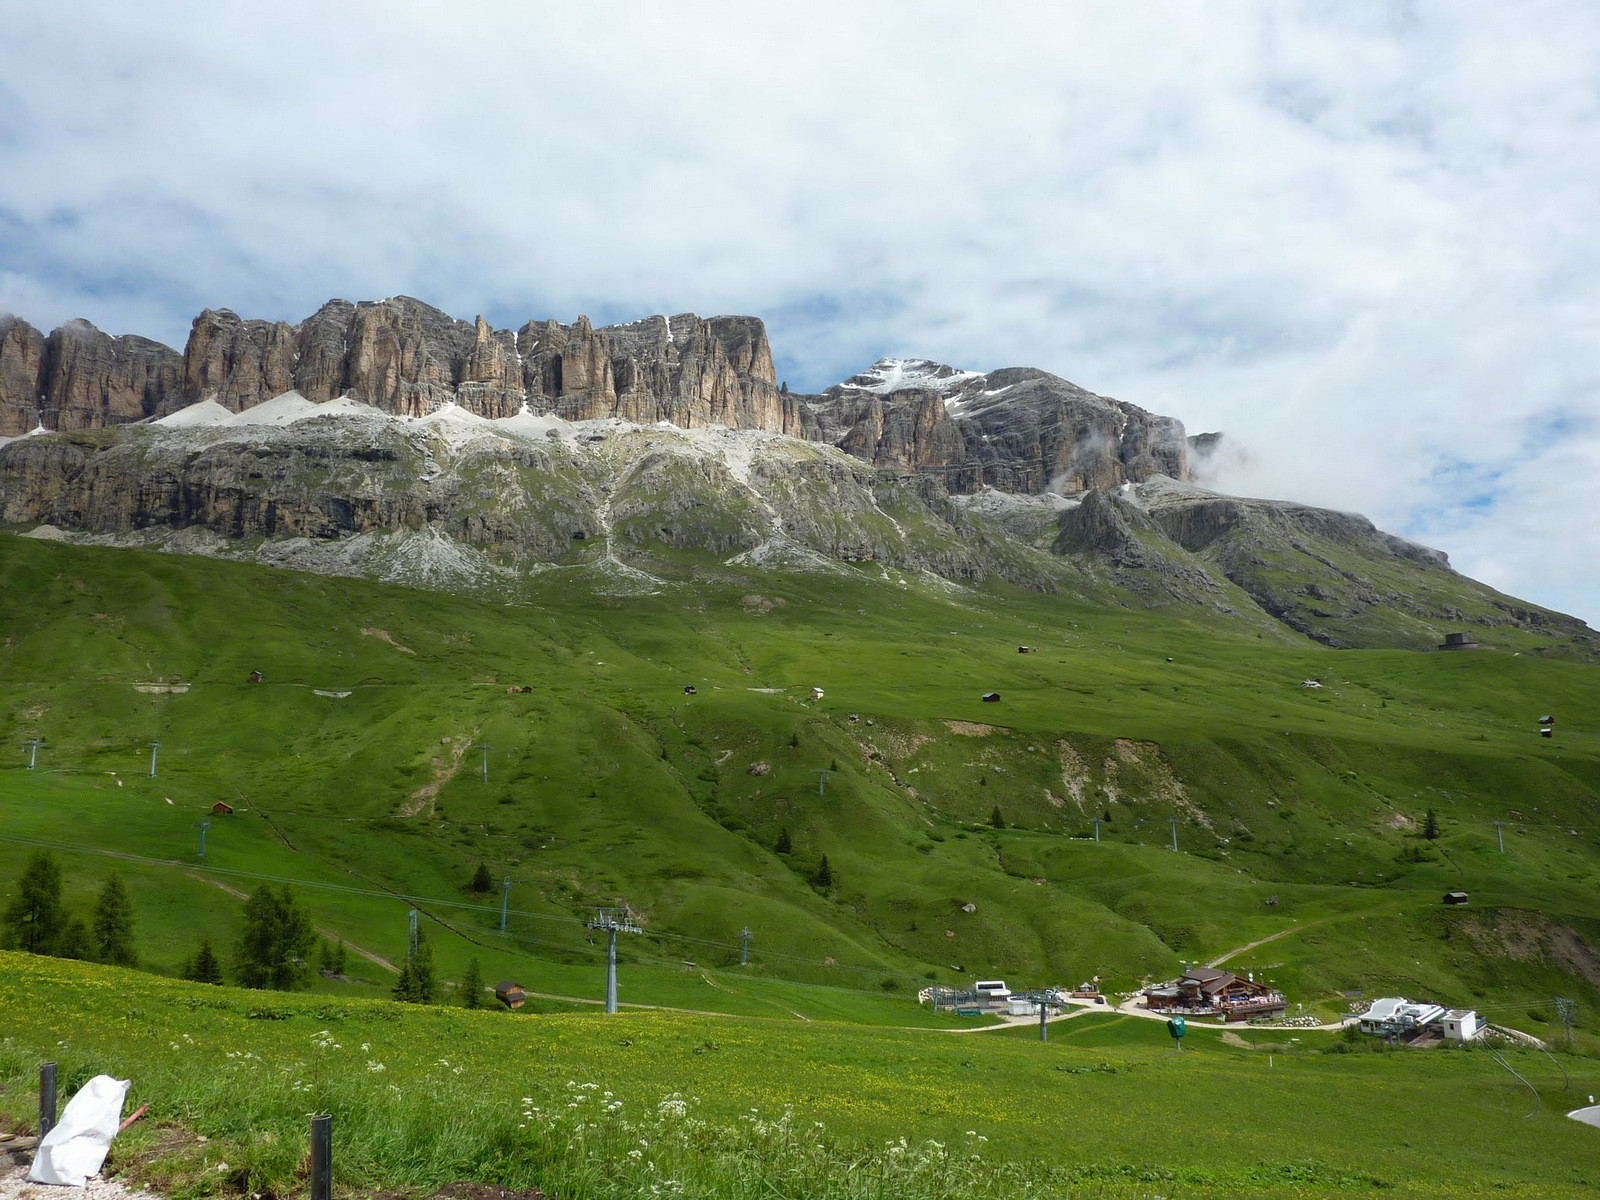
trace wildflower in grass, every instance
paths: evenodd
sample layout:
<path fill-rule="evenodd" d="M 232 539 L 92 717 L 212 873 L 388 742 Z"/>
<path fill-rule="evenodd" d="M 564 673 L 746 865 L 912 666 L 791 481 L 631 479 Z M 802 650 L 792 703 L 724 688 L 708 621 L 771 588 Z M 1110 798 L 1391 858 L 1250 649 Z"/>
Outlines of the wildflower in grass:
<path fill-rule="evenodd" d="M 681 1118 L 687 1116 L 688 1106 L 681 1096 L 675 1094 L 662 1100 L 657 1107 L 658 1116 L 665 1118 Z"/>
<path fill-rule="evenodd" d="M 383 1072 L 387 1068 L 383 1062 L 369 1060 L 367 1065 L 368 1072 L 377 1073 Z"/>

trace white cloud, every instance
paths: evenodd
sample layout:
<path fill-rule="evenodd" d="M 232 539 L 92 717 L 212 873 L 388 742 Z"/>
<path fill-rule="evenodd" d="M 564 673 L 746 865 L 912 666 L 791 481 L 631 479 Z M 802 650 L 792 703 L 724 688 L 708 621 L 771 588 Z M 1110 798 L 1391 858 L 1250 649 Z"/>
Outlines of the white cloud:
<path fill-rule="evenodd" d="M 630 318 L 653 310 L 762 313 L 791 387 L 820 387 L 887 353 L 976 365 L 1032 364 L 1248 444 L 1256 489 L 1365 512 L 1391 529 L 1440 543 L 1460 566 L 1509 591 L 1600 618 L 1600 557 L 1594 554 L 1597 365 L 1600 263 L 1592 224 L 1600 181 L 1600 13 L 1584 1 L 1287 5 L 1264 0 L 1193 6 L 870 4 L 415 8 L 58 4 L 11 16 L 0 50 L 0 303 L 45 326 L 81 314 L 107 327 L 182 342 L 190 315 L 207 304 L 295 320 L 327 298 L 416 294 L 462 316 Z"/>

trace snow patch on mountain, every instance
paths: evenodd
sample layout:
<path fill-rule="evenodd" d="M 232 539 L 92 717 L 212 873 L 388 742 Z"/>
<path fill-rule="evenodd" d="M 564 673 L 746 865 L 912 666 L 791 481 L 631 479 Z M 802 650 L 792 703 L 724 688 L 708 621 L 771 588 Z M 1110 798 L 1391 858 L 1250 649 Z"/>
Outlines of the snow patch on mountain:
<path fill-rule="evenodd" d="M 912 388 L 936 390 L 942 393 L 954 390 L 983 377 L 983 373 L 963 370 L 924 359 L 881 358 L 864 371 L 845 380 L 840 386 L 848 389 L 866 391 L 881 395 L 887 395 L 900 390 Z"/>

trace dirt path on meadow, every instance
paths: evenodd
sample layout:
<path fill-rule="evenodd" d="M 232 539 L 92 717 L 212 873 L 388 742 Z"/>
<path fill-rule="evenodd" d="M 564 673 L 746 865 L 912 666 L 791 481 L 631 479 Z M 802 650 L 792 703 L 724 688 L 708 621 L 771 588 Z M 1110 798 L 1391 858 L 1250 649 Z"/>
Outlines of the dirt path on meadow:
<path fill-rule="evenodd" d="M 1209 961 L 1206 965 L 1214 969 L 1219 968 L 1227 961 L 1241 954 L 1332 918 L 1324 918 L 1317 921 L 1304 922 L 1232 949 Z"/>

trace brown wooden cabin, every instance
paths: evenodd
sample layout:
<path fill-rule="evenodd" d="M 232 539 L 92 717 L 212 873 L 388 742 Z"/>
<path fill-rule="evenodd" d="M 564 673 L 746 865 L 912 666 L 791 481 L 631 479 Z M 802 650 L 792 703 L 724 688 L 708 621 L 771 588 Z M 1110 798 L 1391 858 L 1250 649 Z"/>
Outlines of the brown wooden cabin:
<path fill-rule="evenodd" d="M 213 804 L 211 811 L 214 816 L 229 815 L 234 813 L 234 808 L 226 802 L 219 800 Z"/>
<path fill-rule="evenodd" d="M 521 985 L 511 981 L 501 981 L 495 985 L 495 997 L 509 1009 L 518 1009 L 524 1005 L 526 998 L 525 992 Z"/>
<path fill-rule="evenodd" d="M 1226 1020 L 1240 1020 L 1252 1017 L 1280 1015 L 1286 1007 L 1282 997 L 1267 985 L 1214 968 L 1194 967 L 1172 984 L 1145 990 L 1147 1006 L 1153 1010 L 1173 1009 L 1194 1012 L 1220 1012 Z"/>

